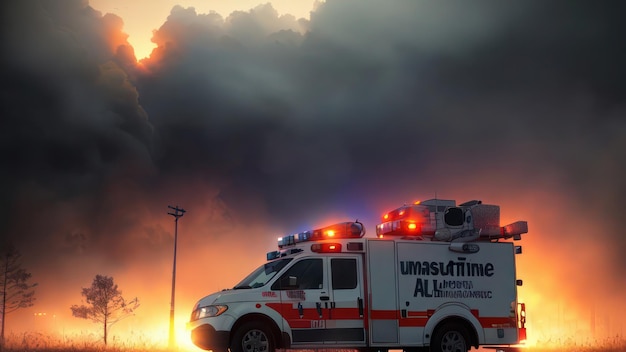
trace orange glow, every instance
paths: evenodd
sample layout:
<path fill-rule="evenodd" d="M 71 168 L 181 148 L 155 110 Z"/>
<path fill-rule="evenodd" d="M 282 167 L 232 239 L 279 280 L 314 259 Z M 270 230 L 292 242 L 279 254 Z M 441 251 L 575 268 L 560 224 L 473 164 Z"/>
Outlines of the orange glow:
<path fill-rule="evenodd" d="M 334 230 L 328 230 L 326 233 L 327 236 L 329 237 L 333 237 L 335 234 Z"/>
<path fill-rule="evenodd" d="M 383 218 L 384 220 L 385 218 L 385 220 L 389 218 L 389 214 L 388 213 L 384 215 Z"/>
<path fill-rule="evenodd" d="M 172 8 L 177 5 L 182 5 L 186 8 L 191 7 L 195 8 L 198 14 L 207 14 L 214 10 L 224 18 L 236 11 L 248 11 L 258 6 L 261 2 L 253 0 L 224 1 L 216 0 L 188 0 L 183 3 L 177 0 L 162 0 L 158 1 L 148 0 L 89 0 L 90 6 L 102 12 L 103 15 L 110 13 L 115 14 L 123 19 L 123 31 L 128 34 L 123 38 L 126 42 L 126 36 L 134 49 L 134 53 L 138 60 L 150 57 L 156 46 L 152 41 L 153 31 L 161 27 L 169 15 Z M 281 14 L 291 14 L 299 18 L 309 19 L 312 8 L 311 3 L 288 0 L 274 0 L 271 5 Z"/>
<path fill-rule="evenodd" d="M 626 305 L 616 292 L 620 292 L 620 282 L 611 275 L 610 262 L 605 254 L 611 243 L 594 235 L 588 236 L 584 234 L 597 234 L 603 231 L 600 224 L 583 217 L 573 219 L 570 214 L 586 214 L 584 210 L 577 209 L 564 196 L 531 193 L 501 204 L 502 214 L 501 223 L 510 223 L 521 219 L 529 221 L 529 233 L 522 235 L 522 240 L 513 242 L 523 247 L 523 254 L 516 256 L 518 279 L 523 279 L 523 286 L 518 288 L 518 302 L 526 304 L 527 346 L 557 347 L 569 344 L 586 345 L 599 345 L 611 337 L 622 336 L 626 333 L 626 319 L 620 312 L 626 311 Z M 533 204 L 541 204 L 541 209 L 551 209 L 545 212 L 533 210 Z"/>
<path fill-rule="evenodd" d="M 558 346 L 570 343 L 589 344 L 626 334 L 626 302 L 622 299 L 624 290 L 622 276 L 616 276 L 606 255 L 612 243 L 599 236 L 606 231 L 590 217 L 572 217 L 572 214 L 588 214 L 563 196 L 530 192 L 520 192 L 501 199 L 497 194 L 486 194 L 485 201 L 501 206 L 501 223 L 506 224 L 521 220 L 528 220 L 530 232 L 514 243 L 523 247 L 523 254 L 517 256 L 517 272 L 524 285 L 518 288 L 519 301 L 526 304 L 528 346 Z M 163 206 L 154 211 L 141 202 L 142 197 L 114 187 L 106 191 L 116 200 L 116 192 L 124 192 L 122 199 L 138 199 L 132 203 L 140 228 L 130 229 L 125 237 L 132 240 L 139 238 L 143 246 L 129 246 L 131 242 L 119 244 L 120 251 L 127 251 L 135 258 L 129 262 L 115 263 L 115 258 L 94 256 L 87 258 L 79 253 L 65 258 L 60 270 L 67 273 L 61 286 L 58 277 L 42 274 L 38 267 L 33 273 L 39 283 L 36 306 L 14 312 L 10 315 L 8 333 L 26 331 L 48 334 L 60 341 L 86 340 L 96 344 L 102 330 L 98 324 L 72 317 L 69 308 L 73 304 L 81 304 L 81 287 L 87 287 L 96 273 L 114 276 L 125 297 L 138 297 L 141 305 L 134 315 L 115 324 L 110 331 L 112 345 L 165 347 L 167 343 L 172 264 L 173 222 Z M 203 214 L 215 214 L 214 204 L 203 196 L 218 192 L 200 184 L 192 184 L 193 194 L 188 202 L 180 203 L 190 212 L 179 221 L 178 263 L 176 289 L 176 338 L 181 349 L 199 351 L 191 342 L 185 326 L 195 302 L 205 295 L 231 287 L 265 260 L 265 253 L 276 249 L 275 234 L 287 232 L 264 221 L 260 215 L 244 225 L 233 224 L 230 219 L 208 218 Z M 316 224 L 332 224 L 350 218 L 353 214 L 341 214 L 310 219 Z M 142 226 L 150 226 L 160 231 L 150 235 L 142 230 Z M 456 194 L 449 199 L 470 199 L 472 195 Z M 60 213 L 72 214 L 72 209 L 61 208 Z M 376 217 L 384 210 L 382 206 L 371 216 Z M 376 222 L 372 221 L 365 225 L 371 230 Z M 169 202 L 158 200 L 151 203 L 162 205 Z M 76 225 L 80 229 L 80 221 L 71 219 Z"/>
<path fill-rule="evenodd" d="M 109 345 L 118 346 L 161 349 L 166 347 L 168 340 L 173 251 L 174 222 L 167 214 L 167 200 L 147 201 L 133 195 L 134 216 L 138 227 L 129 229 L 121 238 L 126 242 L 116 243 L 118 257 L 110 257 L 111 253 L 99 249 L 96 242 L 88 256 L 77 252 L 62 258 L 52 274 L 37 266 L 31 270 L 38 283 L 35 306 L 14 311 L 7 322 L 6 337 L 20 343 L 24 340 L 21 335 L 31 333 L 40 336 L 48 336 L 48 340 L 60 343 L 88 343 L 97 346 L 101 344 L 102 326 L 89 320 L 72 317 L 69 306 L 82 303 L 81 288 L 89 286 L 97 273 L 112 276 L 127 300 L 138 296 L 140 306 L 132 316 L 127 317 L 112 325 L 109 331 Z M 266 224 L 253 214 L 247 215 L 254 225 L 234 225 L 231 219 L 213 218 L 201 214 L 211 214 L 216 204 L 208 198 L 190 196 L 183 206 L 191 212 L 179 220 L 175 315 L 176 341 L 186 351 L 200 351 L 190 343 L 190 333 L 185 327 L 194 304 L 205 295 L 231 287 L 265 260 L 265 253 L 276 248 L 273 233 L 283 232 Z M 206 195 L 216 193 L 201 183 L 189 187 L 196 193 Z M 112 187 L 107 191 L 113 199 L 130 192 L 122 188 Z M 66 222 L 72 222 L 77 229 L 81 229 L 80 219 L 66 217 Z M 76 214 L 71 208 L 62 208 L 63 214 Z M 213 233 L 229 234 L 224 236 L 217 236 Z M 250 233 L 261 234 L 249 237 Z"/>
<path fill-rule="evenodd" d="M 411 230 L 415 230 L 417 227 L 415 223 L 409 223 L 408 225 L 408 229 Z"/>

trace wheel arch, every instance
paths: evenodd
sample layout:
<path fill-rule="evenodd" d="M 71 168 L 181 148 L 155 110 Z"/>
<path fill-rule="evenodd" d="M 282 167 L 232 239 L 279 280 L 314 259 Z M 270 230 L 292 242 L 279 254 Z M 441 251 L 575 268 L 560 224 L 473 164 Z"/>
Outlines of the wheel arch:
<path fill-rule="evenodd" d="M 229 341 L 229 346 L 232 340 L 235 333 L 241 326 L 249 322 L 254 321 L 258 321 L 262 322 L 268 326 L 274 339 L 277 348 L 281 348 L 287 345 L 288 347 L 289 342 L 283 341 L 283 335 L 280 329 L 274 320 L 268 316 L 263 314 L 257 313 L 251 313 L 240 317 L 233 325 L 230 332 Z"/>
<path fill-rule="evenodd" d="M 469 344 L 477 348 L 484 343 L 484 333 L 479 321 L 471 312 L 467 306 L 461 304 L 451 303 L 442 306 L 436 310 L 432 316 L 429 319 L 424 329 L 424 333 L 423 340 L 429 345 L 435 331 L 443 325 L 450 322 L 457 322 L 463 325 L 466 329 L 469 335 Z"/>

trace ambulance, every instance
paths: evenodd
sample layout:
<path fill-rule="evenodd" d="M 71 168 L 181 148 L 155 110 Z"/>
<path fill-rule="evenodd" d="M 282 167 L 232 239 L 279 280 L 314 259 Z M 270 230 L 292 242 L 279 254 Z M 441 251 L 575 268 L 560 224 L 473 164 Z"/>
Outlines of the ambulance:
<path fill-rule="evenodd" d="M 504 348 L 522 343 L 526 339 L 525 306 L 517 301 L 517 287 L 523 283 L 516 276 L 515 254 L 521 254 L 521 246 L 513 245 L 528 229 L 524 220 L 501 227 L 499 206 L 472 201 L 457 205 L 454 200 L 432 199 L 398 208 L 384 215 L 376 228 L 376 237 L 365 237 L 364 225 L 357 221 L 345 222 L 278 238 L 278 249 L 267 254 L 267 261 L 232 288 L 206 296 L 195 303 L 188 326 L 193 343 L 200 348 L 217 352 L 271 352 L 277 349 L 350 349 L 362 351 L 386 351 L 392 349 L 408 351 L 447 351 L 464 352 L 479 346 Z"/>

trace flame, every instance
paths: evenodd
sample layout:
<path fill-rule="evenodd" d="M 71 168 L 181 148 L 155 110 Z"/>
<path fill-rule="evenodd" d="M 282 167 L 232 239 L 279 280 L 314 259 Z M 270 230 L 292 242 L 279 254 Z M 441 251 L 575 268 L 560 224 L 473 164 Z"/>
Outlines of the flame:
<path fill-rule="evenodd" d="M 626 311 L 626 305 L 621 298 L 622 282 L 615 275 L 607 254 L 612 243 L 592 234 L 602 233 L 601 225 L 590 218 L 571 216 L 575 214 L 586 214 L 572 206 L 562 207 L 568 203 L 565 196 L 533 194 L 532 199 L 517 198 L 510 204 L 500 204 L 503 211 L 501 223 L 509 223 L 522 219 L 529 221 L 529 233 L 522 236 L 522 240 L 514 243 L 523 247 L 523 253 L 516 258 L 518 279 L 523 279 L 523 286 L 518 288 L 518 301 L 526 304 L 527 346 L 556 347 L 575 345 L 596 346 L 613 337 L 626 335 L 626 319 L 620 312 Z M 543 212 L 533 212 L 531 204 L 526 201 L 542 205 Z M 515 218 L 508 214 L 517 214 Z"/>

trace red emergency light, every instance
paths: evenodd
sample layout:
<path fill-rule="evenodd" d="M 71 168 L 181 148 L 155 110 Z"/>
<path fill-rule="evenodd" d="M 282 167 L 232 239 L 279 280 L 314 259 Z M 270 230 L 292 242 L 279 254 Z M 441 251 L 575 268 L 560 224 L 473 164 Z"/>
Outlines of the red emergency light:
<path fill-rule="evenodd" d="M 363 226 L 360 222 L 343 222 L 312 231 L 311 240 L 327 239 L 334 238 L 332 239 L 345 238 L 360 238 L 365 234 L 365 230 Z"/>
<path fill-rule="evenodd" d="M 429 208 L 416 202 L 414 205 L 406 205 L 391 211 L 382 216 L 382 223 L 376 226 L 376 232 L 378 237 L 382 237 L 387 235 L 394 236 L 416 236 L 423 235 L 425 230 L 424 225 L 428 226 L 430 223 L 430 212 Z"/>
<path fill-rule="evenodd" d="M 398 219 L 412 219 L 416 220 L 425 218 L 429 218 L 430 211 L 428 207 L 419 204 L 417 201 L 414 205 L 406 205 L 391 211 L 387 213 L 382 216 L 382 222 L 390 221 Z"/>
<path fill-rule="evenodd" d="M 316 243 L 311 245 L 311 250 L 312 252 L 323 253 L 328 253 L 341 252 L 342 247 L 340 243 Z"/>
<path fill-rule="evenodd" d="M 377 225 L 376 228 L 377 237 L 381 238 L 386 235 L 395 236 L 399 235 L 404 236 L 412 236 L 422 235 L 421 225 L 414 220 L 396 220 L 382 223 Z"/>

